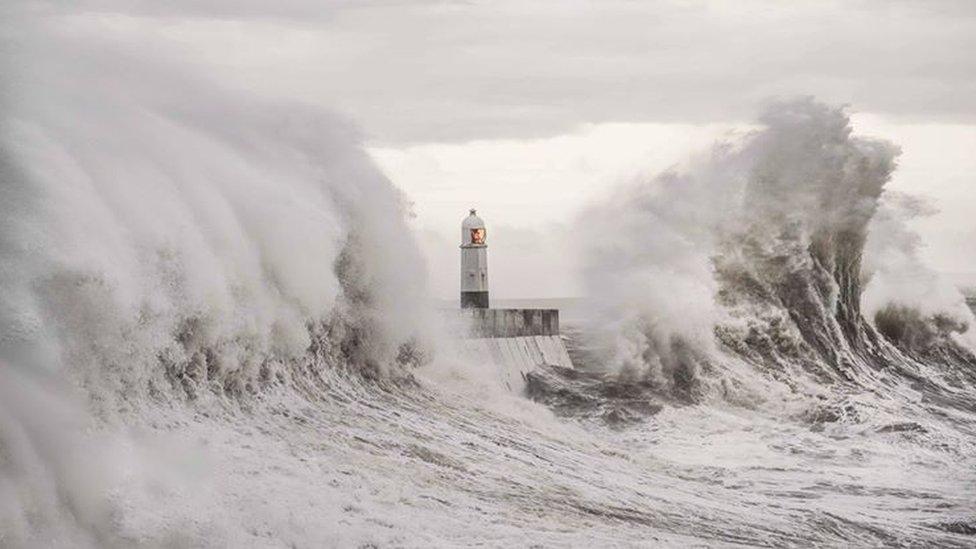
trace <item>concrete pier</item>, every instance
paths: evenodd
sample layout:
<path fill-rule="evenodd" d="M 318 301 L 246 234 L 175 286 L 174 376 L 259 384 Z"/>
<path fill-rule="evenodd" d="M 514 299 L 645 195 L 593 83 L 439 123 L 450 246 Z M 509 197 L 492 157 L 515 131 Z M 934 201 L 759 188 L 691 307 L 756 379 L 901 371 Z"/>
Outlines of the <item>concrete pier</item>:
<path fill-rule="evenodd" d="M 555 309 L 462 309 L 460 313 L 462 320 L 462 337 L 471 337 L 475 338 L 492 337 L 559 336 L 559 311 Z"/>
<path fill-rule="evenodd" d="M 445 311 L 452 327 L 459 340 L 460 360 L 468 361 L 491 371 L 513 392 L 521 392 L 524 388 L 525 374 L 544 365 L 574 368 L 559 329 L 559 311 L 555 309 L 463 309 Z"/>
<path fill-rule="evenodd" d="M 559 336 L 528 336 L 526 337 L 491 338 L 477 338 L 467 339 L 462 342 L 462 359 L 470 361 L 479 367 L 493 372 L 509 391 L 522 394 L 525 388 L 525 380 L 528 373 L 544 365 L 549 365 L 567 368 L 574 368 L 563 341 Z"/>

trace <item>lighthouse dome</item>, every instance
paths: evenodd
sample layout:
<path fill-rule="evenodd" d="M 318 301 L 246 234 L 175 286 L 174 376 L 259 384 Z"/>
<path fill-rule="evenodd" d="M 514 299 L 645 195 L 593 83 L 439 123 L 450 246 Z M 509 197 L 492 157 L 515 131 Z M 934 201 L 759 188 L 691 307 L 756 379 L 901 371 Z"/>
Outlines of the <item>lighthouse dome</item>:
<path fill-rule="evenodd" d="M 475 209 L 471 209 L 469 215 L 463 220 L 462 228 L 468 229 L 477 228 L 485 228 L 484 222 L 481 218 L 477 216 L 477 213 Z"/>
<path fill-rule="evenodd" d="M 462 246 L 482 246 L 486 245 L 486 231 L 484 221 L 478 216 L 475 209 L 471 209 L 469 215 L 464 220 L 462 224 Z"/>

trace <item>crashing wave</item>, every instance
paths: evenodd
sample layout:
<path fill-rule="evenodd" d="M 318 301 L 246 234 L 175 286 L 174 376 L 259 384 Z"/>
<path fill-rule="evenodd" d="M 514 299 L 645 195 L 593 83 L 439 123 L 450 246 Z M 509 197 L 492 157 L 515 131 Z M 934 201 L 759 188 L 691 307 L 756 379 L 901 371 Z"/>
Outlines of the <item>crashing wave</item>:
<path fill-rule="evenodd" d="M 0 96 L 0 405 L 0 545 L 64 544 L 129 546 L 118 535 L 120 510 L 103 486 L 123 485 L 122 471 L 104 470 L 127 451 L 82 435 L 116 425 L 165 423 L 167 410 L 186 408 L 189 414 L 233 414 L 254 408 L 284 390 L 296 404 L 319 401 L 357 378 L 401 380 L 422 358 L 424 265 L 405 220 L 408 212 L 401 194 L 373 164 L 347 121 L 317 109 L 260 99 L 225 88 L 189 67 L 174 64 L 150 51 L 122 50 L 96 31 L 107 20 L 58 7 L 15 3 L 0 8 L 0 63 L 5 75 Z"/>
<path fill-rule="evenodd" d="M 587 225 L 593 227 L 584 242 L 588 289 L 598 304 L 588 330 L 604 353 L 590 365 L 654 388 L 659 399 L 698 402 L 714 396 L 751 407 L 769 398 L 770 384 L 786 388 L 787 393 L 815 396 L 831 385 L 834 392 L 881 391 L 885 386 L 905 382 L 917 387 L 933 383 L 925 372 L 939 371 L 955 386 L 975 389 L 976 355 L 958 336 L 967 331 L 973 315 L 963 306 L 925 316 L 911 305 L 899 304 L 899 294 L 883 298 L 891 302 L 868 319 L 862 312 L 862 297 L 880 260 L 871 256 L 871 267 L 864 267 L 865 250 L 879 257 L 881 244 L 868 245 L 899 150 L 888 142 L 854 136 L 845 111 L 807 98 L 770 104 L 759 119 L 762 128 L 715 147 L 683 170 L 674 169 L 652 180 L 628 185 L 608 201 L 585 212 Z M 884 212 L 888 230 L 876 239 L 892 238 L 890 211 Z"/>

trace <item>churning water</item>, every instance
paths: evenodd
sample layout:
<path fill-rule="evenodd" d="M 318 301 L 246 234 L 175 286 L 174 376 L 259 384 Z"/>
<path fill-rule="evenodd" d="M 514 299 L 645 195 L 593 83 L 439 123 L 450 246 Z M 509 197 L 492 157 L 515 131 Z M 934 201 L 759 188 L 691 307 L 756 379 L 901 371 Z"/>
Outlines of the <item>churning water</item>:
<path fill-rule="evenodd" d="M 582 214 L 588 230 L 580 243 L 589 298 L 583 321 L 568 331 L 577 369 L 542 368 L 527 377 L 525 394 L 511 394 L 483 368 L 460 360 L 426 308 L 423 263 L 405 223 L 403 197 L 371 163 L 345 122 L 315 109 L 272 102 L 221 87 L 149 51 L 122 53 L 84 30 L 100 21 L 43 8 L 4 8 L 0 171 L 0 546 L 11 547 L 631 546 L 688 545 L 972 546 L 976 541 L 976 369 L 970 313 L 961 296 L 921 265 L 905 221 L 918 206 L 911 198 L 884 191 L 899 152 L 891 143 L 854 137 L 844 110 L 803 99 L 766 106 L 755 132 L 730 138 L 680 169 L 622 187 Z"/>

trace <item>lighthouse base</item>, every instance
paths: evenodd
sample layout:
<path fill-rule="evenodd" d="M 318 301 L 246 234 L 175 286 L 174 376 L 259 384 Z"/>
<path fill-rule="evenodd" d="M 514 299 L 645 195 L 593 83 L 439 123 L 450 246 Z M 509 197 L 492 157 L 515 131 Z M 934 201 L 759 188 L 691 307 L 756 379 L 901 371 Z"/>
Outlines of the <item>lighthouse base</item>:
<path fill-rule="evenodd" d="M 485 309 L 489 308 L 489 297 L 487 291 L 461 291 L 460 305 L 462 309 L 477 308 L 481 308 Z"/>

